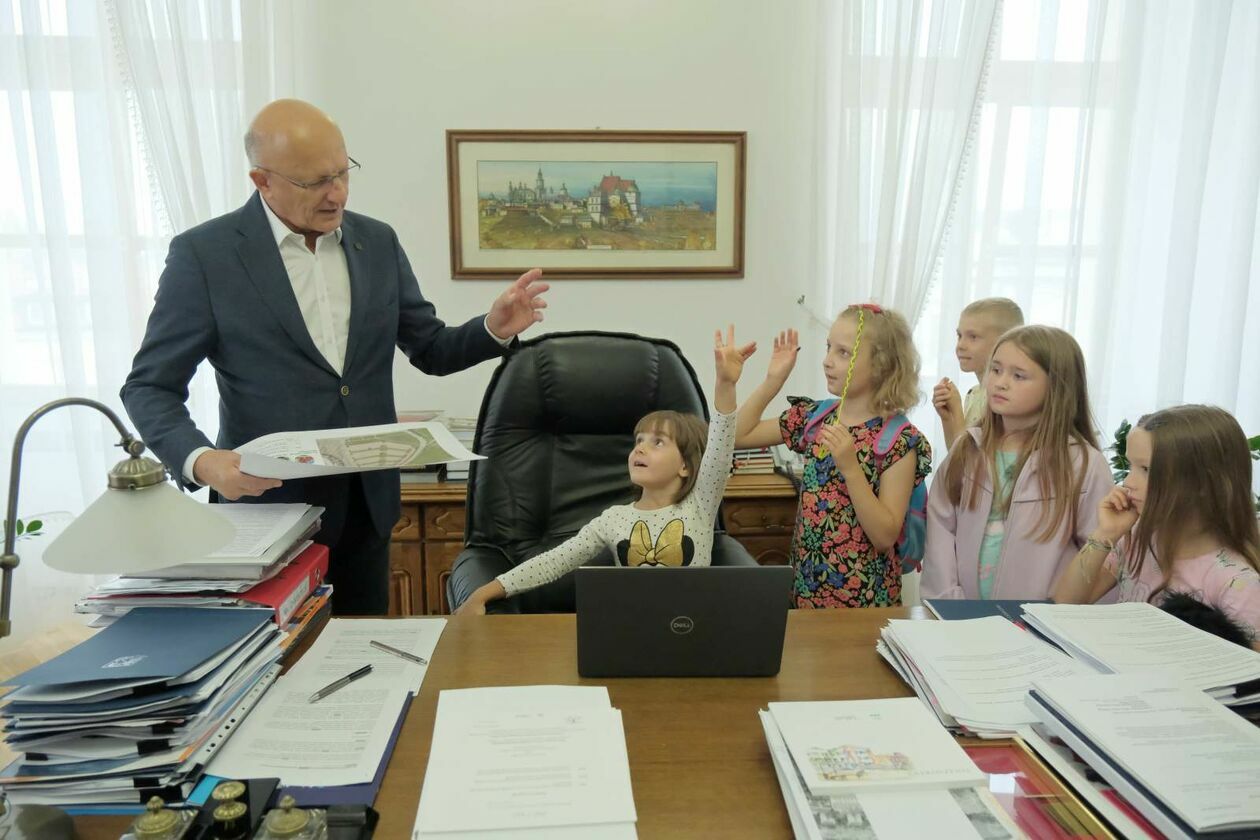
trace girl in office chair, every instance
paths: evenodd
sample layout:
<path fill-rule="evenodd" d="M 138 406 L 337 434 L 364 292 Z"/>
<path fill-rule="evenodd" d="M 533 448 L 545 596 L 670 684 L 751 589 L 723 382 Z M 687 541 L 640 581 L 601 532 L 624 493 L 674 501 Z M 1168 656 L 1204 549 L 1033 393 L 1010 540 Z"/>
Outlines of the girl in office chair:
<path fill-rule="evenodd" d="M 699 416 L 660 410 L 643 417 L 636 426 L 634 444 L 627 457 L 630 481 L 640 490 L 636 503 L 611 506 L 560 545 L 529 560 L 477 589 L 455 614 L 483 614 L 487 603 L 548 584 L 611 548 L 620 566 L 698 566 L 710 564 L 716 515 L 730 471 L 735 436 L 736 386 L 746 360 L 756 351 L 754 342 L 738 348 L 733 326 L 729 326 L 725 340 L 719 330 L 715 335 L 715 381 L 713 422 L 707 426 Z"/>

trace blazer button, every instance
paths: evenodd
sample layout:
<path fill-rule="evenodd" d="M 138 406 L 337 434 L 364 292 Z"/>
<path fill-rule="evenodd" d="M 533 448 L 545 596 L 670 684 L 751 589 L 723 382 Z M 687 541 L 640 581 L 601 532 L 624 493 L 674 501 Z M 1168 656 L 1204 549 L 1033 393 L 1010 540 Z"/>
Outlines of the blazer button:
<path fill-rule="evenodd" d="M 345 397 L 350 395 L 350 390 L 349 386 L 343 385 L 340 389 L 340 394 Z"/>

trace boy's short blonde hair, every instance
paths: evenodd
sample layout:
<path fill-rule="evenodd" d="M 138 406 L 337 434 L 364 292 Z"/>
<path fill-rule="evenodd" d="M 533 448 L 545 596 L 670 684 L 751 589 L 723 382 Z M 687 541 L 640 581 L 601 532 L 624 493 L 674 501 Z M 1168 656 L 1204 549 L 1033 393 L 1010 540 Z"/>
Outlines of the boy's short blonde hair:
<path fill-rule="evenodd" d="M 1011 299 L 1003 297 L 990 297 L 973 301 L 962 310 L 960 316 L 988 316 L 1000 334 L 1013 328 L 1024 324 L 1024 315 L 1019 305 Z"/>

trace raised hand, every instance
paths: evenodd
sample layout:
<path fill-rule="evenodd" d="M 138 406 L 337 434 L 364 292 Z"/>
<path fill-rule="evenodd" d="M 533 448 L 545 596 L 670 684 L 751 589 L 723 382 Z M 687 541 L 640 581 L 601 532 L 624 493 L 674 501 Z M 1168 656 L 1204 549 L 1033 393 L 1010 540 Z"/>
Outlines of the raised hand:
<path fill-rule="evenodd" d="M 818 440 L 832 455 L 837 468 L 846 481 L 860 470 L 860 466 L 854 439 L 843 426 L 823 423 L 819 428 Z"/>
<path fill-rule="evenodd" d="M 1117 485 L 1100 501 L 1098 523 L 1094 533 L 1100 538 L 1113 543 L 1129 533 L 1139 518 L 1139 514 L 1127 491 L 1123 486 Z"/>
<path fill-rule="evenodd" d="M 541 295 L 549 289 L 549 284 L 538 282 L 542 275 L 541 269 L 532 269 L 519 277 L 493 302 L 486 318 L 486 325 L 493 334 L 503 340 L 511 338 L 543 319 L 543 310 L 548 305 Z"/>
<path fill-rule="evenodd" d="M 774 340 L 773 348 L 767 372 L 767 379 L 776 382 L 781 389 L 794 367 L 800 349 L 798 332 L 793 328 L 779 333 Z"/>
<path fill-rule="evenodd" d="M 733 325 L 728 325 L 727 337 L 724 339 L 720 330 L 715 331 L 715 363 L 717 382 L 733 384 L 739 381 L 745 361 L 756 351 L 756 343 L 748 343 L 742 347 L 737 347 L 735 343 L 735 329 Z"/>
<path fill-rule="evenodd" d="M 932 405 L 943 421 L 951 420 L 961 425 L 963 416 L 963 410 L 961 396 L 955 384 L 947 378 L 943 378 L 933 389 L 932 396 Z"/>

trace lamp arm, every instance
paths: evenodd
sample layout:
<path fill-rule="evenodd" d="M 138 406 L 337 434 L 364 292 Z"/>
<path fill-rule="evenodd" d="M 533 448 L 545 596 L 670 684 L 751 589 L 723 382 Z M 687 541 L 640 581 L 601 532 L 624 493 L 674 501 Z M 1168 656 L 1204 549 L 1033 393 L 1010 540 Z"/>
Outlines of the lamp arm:
<path fill-rule="evenodd" d="M 111 421 L 121 436 L 120 446 L 132 457 L 137 457 L 145 451 L 145 445 L 129 431 L 115 412 L 100 402 L 84 398 L 71 397 L 56 400 L 43 405 L 26 418 L 19 428 L 13 445 L 6 512 L 3 553 L 0 557 L 0 568 L 2 575 L 0 586 L 0 639 L 9 635 L 12 573 L 20 561 L 15 551 L 17 507 L 22 450 L 26 436 L 34 423 L 47 413 L 65 406 L 80 405 L 97 409 Z"/>

